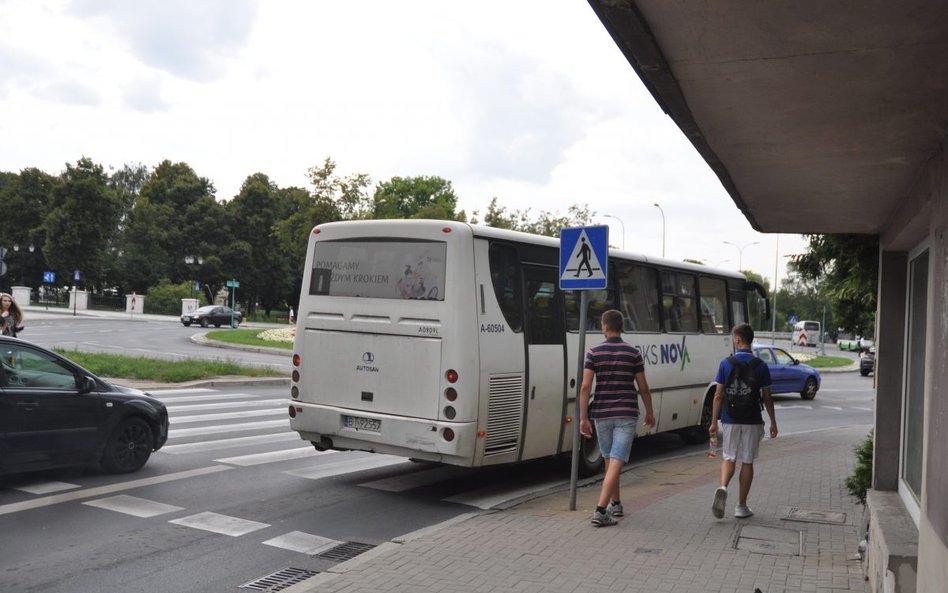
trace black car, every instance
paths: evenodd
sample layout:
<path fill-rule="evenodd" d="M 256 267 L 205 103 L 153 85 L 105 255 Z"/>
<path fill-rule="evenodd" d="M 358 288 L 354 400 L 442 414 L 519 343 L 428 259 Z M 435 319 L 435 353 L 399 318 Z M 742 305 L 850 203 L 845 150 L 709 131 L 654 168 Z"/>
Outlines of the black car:
<path fill-rule="evenodd" d="M 213 325 L 218 328 L 222 325 L 227 325 L 236 328 L 242 321 L 242 314 L 238 311 L 234 311 L 229 307 L 223 306 L 207 305 L 199 308 L 189 314 L 181 315 L 181 321 L 185 327 L 189 326 L 193 323 L 200 324 L 201 327 L 207 327 Z"/>
<path fill-rule="evenodd" d="M 0 474 L 14 473 L 76 465 L 98 464 L 111 473 L 127 473 L 140 470 L 152 454 L 167 442 L 169 425 L 165 404 L 142 391 L 110 384 L 56 353 L 19 339 L 0 337 Z"/>

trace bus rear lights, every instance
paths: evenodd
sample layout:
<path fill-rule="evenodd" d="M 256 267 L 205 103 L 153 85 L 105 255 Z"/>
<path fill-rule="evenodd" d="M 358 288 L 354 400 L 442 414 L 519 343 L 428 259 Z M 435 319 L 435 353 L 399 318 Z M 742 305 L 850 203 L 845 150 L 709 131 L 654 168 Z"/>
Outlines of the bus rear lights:
<path fill-rule="evenodd" d="M 485 437 L 487 433 L 485 430 L 482 430 L 477 433 L 477 436 L 481 438 Z"/>
<path fill-rule="evenodd" d="M 317 228 L 314 228 L 312 232 L 314 235 L 322 233 L 321 232 L 321 230 Z"/>
<path fill-rule="evenodd" d="M 442 431 L 442 436 L 445 441 L 450 442 L 454 440 L 455 436 L 453 429 L 449 428 L 444 428 Z"/>
<path fill-rule="evenodd" d="M 293 382 L 299 382 L 300 378 L 300 374 L 298 370 L 294 369 L 292 372 L 291 377 Z"/>
<path fill-rule="evenodd" d="M 453 420 L 456 416 L 456 411 L 454 407 L 450 406 L 446 406 L 444 409 L 444 416 L 449 420 Z"/>
<path fill-rule="evenodd" d="M 291 396 L 294 400 L 299 398 L 299 389 L 298 387 L 294 385 L 291 389 Z"/>
<path fill-rule="evenodd" d="M 445 397 L 448 401 L 452 402 L 456 401 L 457 397 L 457 391 L 452 387 L 450 387 L 445 390 Z"/>
<path fill-rule="evenodd" d="M 572 416 L 567 416 L 565 420 L 566 423 L 568 424 L 572 422 L 573 420 Z"/>
<path fill-rule="evenodd" d="M 441 230 L 445 233 L 450 233 L 452 229 L 449 227 L 445 227 Z"/>
<path fill-rule="evenodd" d="M 297 410 L 295 406 L 291 405 L 288 411 L 290 419 L 291 418 L 295 418 L 297 413 Z"/>
<path fill-rule="evenodd" d="M 456 383 L 459 377 L 457 371 L 451 369 L 446 372 L 445 377 L 449 383 Z"/>
<path fill-rule="evenodd" d="M 292 358 L 293 365 L 297 367 L 301 365 L 301 356 L 298 354 L 294 354 Z"/>

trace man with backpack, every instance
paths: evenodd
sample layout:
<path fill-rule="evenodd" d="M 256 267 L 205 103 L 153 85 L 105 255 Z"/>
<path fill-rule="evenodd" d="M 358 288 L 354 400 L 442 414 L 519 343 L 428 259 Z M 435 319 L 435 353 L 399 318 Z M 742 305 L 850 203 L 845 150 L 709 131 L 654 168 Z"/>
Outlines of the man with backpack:
<path fill-rule="evenodd" d="M 753 354 L 754 330 L 748 323 L 740 323 L 732 329 L 731 335 L 735 353 L 721 361 L 715 381 L 717 385 L 713 401 L 712 415 L 709 433 L 713 439 L 719 434 L 718 419 L 721 420 L 720 434 L 723 453 L 720 474 L 720 485 L 715 492 L 712 508 L 713 515 L 718 519 L 723 518 L 727 499 L 727 487 L 735 472 L 737 460 L 741 462 L 739 478 L 739 498 L 734 513 L 736 518 L 747 518 L 753 515 L 747 501 L 754 475 L 753 463 L 757 456 L 764 431 L 764 424 L 761 412 L 762 405 L 766 407 L 770 420 L 770 437 L 775 439 L 778 433 L 773 400 L 771 396 L 771 377 L 767 365 Z"/>

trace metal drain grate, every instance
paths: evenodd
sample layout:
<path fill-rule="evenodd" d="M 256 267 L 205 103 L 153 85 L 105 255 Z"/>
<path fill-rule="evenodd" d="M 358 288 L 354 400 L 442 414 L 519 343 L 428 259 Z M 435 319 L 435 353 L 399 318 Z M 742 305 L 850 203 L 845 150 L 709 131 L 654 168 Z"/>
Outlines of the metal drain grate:
<path fill-rule="evenodd" d="M 265 592 L 269 593 L 279 591 L 306 580 L 313 576 L 320 574 L 318 572 L 299 568 L 288 567 L 281 570 L 253 581 L 240 585 L 239 588 Z"/>
<path fill-rule="evenodd" d="M 782 518 L 782 520 L 804 522 L 841 525 L 847 523 L 847 514 L 843 512 L 805 509 L 795 507 L 788 508 L 787 516 Z"/>
<path fill-rule="evenodd" d="M 374 545 L 357 542 L 347 542 L 330 549 L 325 552 L 316 555 L 316 557 L 331 560 L 342 561 L 346 561 L 374 548 Z"/>

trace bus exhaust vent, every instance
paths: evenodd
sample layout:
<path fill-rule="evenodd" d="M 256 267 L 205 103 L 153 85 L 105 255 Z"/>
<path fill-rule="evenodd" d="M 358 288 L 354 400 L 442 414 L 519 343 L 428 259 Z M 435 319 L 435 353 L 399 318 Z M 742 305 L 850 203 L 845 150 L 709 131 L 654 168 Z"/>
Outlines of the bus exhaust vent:
<path fill-rule="evenodd" d="M 523 375 L 497 375 L 489 377 L 489 400 L 486 441 L 485 446 L 485 456 L 504 454 L 518 449 L 521 431 L 523 408 Z"/>
<path fill-rule="evenodd" d="M 309 578 L 318 574 L 318 572 L 299 568 L 288 567 L 274 573 L 239 586 L 238 588 L 269 593 L 279 591 L 304 581 Z"/>

